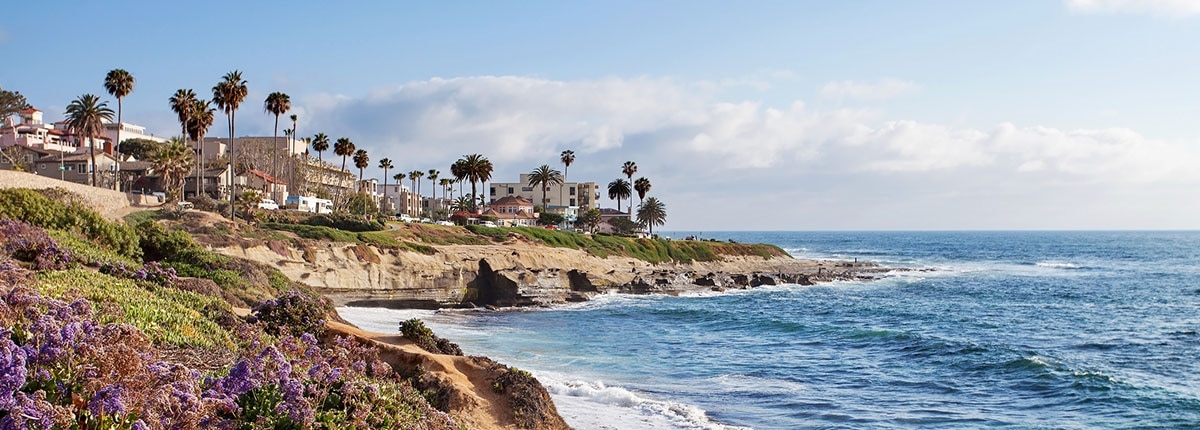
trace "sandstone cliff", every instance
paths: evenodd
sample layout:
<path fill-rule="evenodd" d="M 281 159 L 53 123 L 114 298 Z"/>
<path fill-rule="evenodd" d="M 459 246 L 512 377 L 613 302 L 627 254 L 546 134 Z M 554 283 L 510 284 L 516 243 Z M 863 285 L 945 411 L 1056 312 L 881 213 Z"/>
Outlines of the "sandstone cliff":
<path fill-rule="evenodd" d="M 297 242 L 272 241 L 259 244 L 229 243 L 212 248 L 219 253 L 271 264 L 293 279 L 311 286 L 340 305 L 375 306 L 398 308 L 431 308 L 473 306 L 541 306 L 588 300 L 595 295 L 612 292 L 673 294 L 784 283 L 810 284 L 819 281 L 856 278 L 872 268 L 861 264 L 799 260 L 788 257 L 728 257 L 712 262 L 653 264 L 627 257 L 598 258 L 579 250 L 549 247 L 517 241 L 493 245 L 457 245 L 435 246 L 436 252 L 429 255 L 406 250 L 379 248 L 371 245 L 308 241 L 297 247 Z"/>

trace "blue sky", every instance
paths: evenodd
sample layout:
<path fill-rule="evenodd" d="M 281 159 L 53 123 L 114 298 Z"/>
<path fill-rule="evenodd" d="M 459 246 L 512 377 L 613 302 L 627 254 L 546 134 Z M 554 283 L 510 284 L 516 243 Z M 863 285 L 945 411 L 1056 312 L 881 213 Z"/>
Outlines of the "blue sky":
<path fill-rule="evenodd" d="M 559 151 L 572 148 L 579 156 L 568 178 L 606 183 L 619 176 L 622 162 L 633 159 L 668 209 L 668 229 L 1139 229 L 1200 227 L 1200 203 L 1193 197 L 1200 182 L 1200 133 L 1194 125 L 1200 109 L 1200 2 L 1181 0 L 1000 1 L 502 2 L 455 3 L 363 2 L 336 8 L 325 2 L 128 2 L 117 5 L 80 1 L 8 6 L 0 30 L 0 54 L 19 66 L 0 69 L 0 87 L 19 91 L 54 120 L 74 97 L 87 92 L 103 94 L 102 78 L 112 67 L 128 69 L 137 79 L 136 91 L 125 100 L 125 118 L 166 136 L 178 128 L 165 100 L 181 87 L 206 95 L 223 73 L 239 68 L 249 82 L 250 95 L 238 114 L 239 135 L 271 135 L 272 119 L 260 107 L 267 93 L 280 90 L 291 95 L 302 135 L 348 136 L 376 159 L 389 156 L 403 171 L 447 167 L 462 154 L 483 153 L 496 163 L 495 180 L 508 181 L 545 163 L 556 167 Z M 226 134 L 220 120 L 210 135 Z"/>

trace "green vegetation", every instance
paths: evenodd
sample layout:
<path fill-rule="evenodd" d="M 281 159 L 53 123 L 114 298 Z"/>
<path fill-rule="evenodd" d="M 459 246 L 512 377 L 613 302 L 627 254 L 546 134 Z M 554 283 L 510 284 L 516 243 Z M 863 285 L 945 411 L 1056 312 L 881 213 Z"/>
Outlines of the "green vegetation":
<path fill-rule="evenodd" d="M 60 189 L 53 189 L 38 191 L 27 189 L 0 189 L 0 216 L 23 221 L 50 230 L 58 230 L 78 234 L 97 245 L 122 256 L 135 259 L 141 257 L 137 236 L 133 229 L 126 225 L 107 221 L 102 216 L 73 199 L 70 194 Z M 60 202 L 66 199 L 69 203 Z"/>
<path fill-rule="evenodd" d="M 84 269 L 73 269 L 64 271 L 39 272 L 35 286 L 42 294 L 64 300 L 71 300 L 82 297 L 88 299 L 98 313 L 102 323 L 121 322 L 135 326 L 157 343 L 206 348 L 234 346 L 232 334 L 213 321 L 232 315 L 229 304 L 219 299 L 166 287 L 161 287 L 126 279 L 120 279 Z"/>

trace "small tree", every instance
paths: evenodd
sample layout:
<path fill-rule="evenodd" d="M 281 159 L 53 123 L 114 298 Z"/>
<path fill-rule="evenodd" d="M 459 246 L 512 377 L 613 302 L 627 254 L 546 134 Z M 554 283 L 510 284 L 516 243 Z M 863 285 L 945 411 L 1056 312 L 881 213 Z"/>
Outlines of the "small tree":
<path fill-rule="evenodd" d="M 582 227 L 589 232 L 594 232 L 596 228 L 600 223 L 602 218 L 599 209 L 595 208 L 591 208 L 579 214 L 576 221 L 576 225 Z"/>
<path fill-rule="evenodd" d="M 352 213 L 366 215 L 376 215 L 378 212 L 378 207 L 369 194 L 362 192 L 352 194 L 350 197 L 347 204 L 347 209 Z"/>
<path fill-rule="evenodd" d="M 557 213 L 543 212 L 539 214 L 539 224 L 545 226 L 558 225 L 562 223 L 565 219 L 563 215 Z"/>
<path fill-rule="evenodd" d="M 617 235 L 631 235 L 639 229 L 640 225 L 636 222 L 624 217 L 617 217 L 609 220 L 608 223 L 613 226 L 613 227 Z"/>

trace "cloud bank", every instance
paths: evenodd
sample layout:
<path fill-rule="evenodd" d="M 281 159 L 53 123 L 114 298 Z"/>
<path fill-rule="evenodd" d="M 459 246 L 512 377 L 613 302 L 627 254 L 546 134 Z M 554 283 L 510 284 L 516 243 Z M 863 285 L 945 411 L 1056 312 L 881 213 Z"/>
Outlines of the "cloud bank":
<path fill-rule="evenodd" d="M 944 196 L 1002 188 L 1011 195 L 1043 193 L 1047 184 L 1085 189 L 1095 201 L 1114 199 L 1106 190 L 1131 187 L 1195 185 L 1200 157 L 1197 142 L 1163 142 L 1123 128 L 1065 130 L 1048 126 L 1001 123 L 987 130 L 890 118 L 873 109 L 821 109 L 796 100 L 785 106 L 772 106 L 753 100 L 723 100 L 709 84 L 661 78 L 608 79 L 569 81 L 510 76 L 478 76 L 418 81 L 377 89 L 361 97 L 325 94 L 306 98 L 299 104 L 313 121 L 304 127 L 336 136 L 348 136 L 375 158 L 391 157 L 401 169 L 443 169 L 463 154 L 482 153 L 496 163 L 495 180 L 510 181 L 542 164 L 560 167 L 558 153 L 569 148 L 577 153 L 577 162 L 570 167 L 570 179 L 605 183 L 619 176 L 619 167 L 624 160 L 634 160 L 655 184 L 652 193 L 669 202 L 675 198 L 703 198 L 749 205 L 777 200 L 782 188 L 838 188 L 851 195 L 864 189 L 898 187 L 906 183 L 935 203 Z M 673 219 L 683 225 L 722 224 L 718 217 L 704 222 L 702 203 L 686 202 L 697 207 Z M 859 91 L 855 85 L 838 85 L 836 90 L 846 95 Z M 828 205 L 854 205 L 849 198 L 845 200 Z M 886 84 L 892 88 L 916 86 Z"/>

